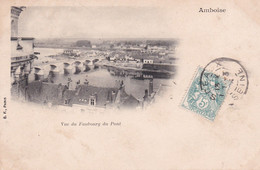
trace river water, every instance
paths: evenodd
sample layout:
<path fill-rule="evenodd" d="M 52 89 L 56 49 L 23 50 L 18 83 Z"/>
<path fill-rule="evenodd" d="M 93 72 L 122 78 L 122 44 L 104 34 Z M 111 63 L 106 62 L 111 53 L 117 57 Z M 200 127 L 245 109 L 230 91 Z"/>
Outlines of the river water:
<path fill-rule="evenodd" d="M 90 66 L 88 71 L 82 71 L 77 74 L 69 74 L 65 75 L 63 72 L 57 73 L 53 75 L 52 79 L 54 83 L 58 83 L 67 84 L 69 78 L 72 80 L 72 85 L 76 87 L 76 82 L 80 80 L 80 83 L 83 84 L 87 78 L 90 85 L 101 87 L 114 87 L 118 81 L 124 81 L 125 89 L 128 94 L 131 94 L 138 99 L 142 99 L 144 95 L 145 90 L 149 88 L 149 83 L 150 79 L 153 79 L 153 91 L 157 91 L 160 85 L 161 84 L 168 85 L 173 83 L 172 80 L 173 76 L 165 73 L 152 72 L 142 71 L 130 70 L 126 70 L 110 67 L 100 66 L 98 67 Z M 61 50 L 53 49 L 45 49 L 47 48 L 41 49 L 40 48 L 36 50 L 41 53 L 41 59 L 43 59 L 44 55 L 41 51 L 42 50 L 49 55 L 54 55 L 61 52 Z M 46 74 L 44 78 L 47 78 Z"/>

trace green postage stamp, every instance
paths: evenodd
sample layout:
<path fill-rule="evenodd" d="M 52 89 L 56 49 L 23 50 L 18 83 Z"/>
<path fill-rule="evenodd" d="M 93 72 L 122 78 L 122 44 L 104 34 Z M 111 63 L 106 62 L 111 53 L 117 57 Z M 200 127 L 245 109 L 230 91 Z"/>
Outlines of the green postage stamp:
<path fill-rule="evenodd" d="M 221 77 L 202 68 L 198 68 L 197 72 L 185 97 L 181 105 L 185 108 L 197 113 L 212 121 L 215 119 L 216 115 L 222 104 L 223 103 L 229 87 L 231 83 L 230 81 L 226 80 L 222 77 Z"/>

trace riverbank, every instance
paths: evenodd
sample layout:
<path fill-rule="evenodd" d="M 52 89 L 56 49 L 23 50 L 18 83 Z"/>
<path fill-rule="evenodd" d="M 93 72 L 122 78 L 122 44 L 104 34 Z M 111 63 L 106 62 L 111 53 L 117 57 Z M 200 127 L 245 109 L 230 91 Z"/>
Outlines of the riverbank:
<path fill-rule="evenodd" d="M 94 64 L 98 66 L 103 66 L 115 68 L 125 70 L 127 70 L 132 71 L 130 70 L 136 71 L 140 71 L 151 72 L 162 73 L 173 74 L 176 72 L 172 71 L 163 70 L 147 69 L 143 68 L 143 64 L 141 64 L 141 67 L 134 67 L 124 66 L 123 64 L 125 63 L 120 63 L 121 64 L 122 64 L 122 65 L 118 65 L 120 64 L 118 63 L 117 64 L 113 63 L 108 63 L 98 62 Z M 177 67 L 174 65 L 172 65 L 172 67 Z"/>

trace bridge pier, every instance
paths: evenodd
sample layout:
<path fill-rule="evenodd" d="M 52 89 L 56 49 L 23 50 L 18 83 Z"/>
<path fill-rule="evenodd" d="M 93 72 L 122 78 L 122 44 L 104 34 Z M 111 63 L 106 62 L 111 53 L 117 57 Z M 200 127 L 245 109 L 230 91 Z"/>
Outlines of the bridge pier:
<path fill-rule="evenodd" d="M 44 78 L 44 73 L 42 69 L 37 67 L 35 67 L 34 70 L 35 70 L 34 73 L 34 79 L 35 81 L 39 80 L 43 80 Z"/>
<path fill-rule="evenodd" d="M 64 72 L 65 76 L 67 74 L 74 74 L 76 72 L 76 68 L 71 64 L 73 63 L 64 63 L 64 67 L 63 70 L 64 68 Z"/>

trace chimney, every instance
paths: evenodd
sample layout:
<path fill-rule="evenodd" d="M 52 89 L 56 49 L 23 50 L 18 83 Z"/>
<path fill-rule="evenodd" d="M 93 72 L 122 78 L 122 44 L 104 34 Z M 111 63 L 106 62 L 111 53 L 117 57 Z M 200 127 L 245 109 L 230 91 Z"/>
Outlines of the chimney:
<path fill-rule="evenodd" d="M 145 102 L 148 98 L 148 90 L 146 88 L 145 93 L 145 94 L 143 98 L 144 98 L 144 100 Z"/>
<path fill-rule="evenodd" d="M 124 91 L 125 90 L 125 86 L 123 80 L 120 82 L 120 88 L 119 89 Z"/>
<path fill-rule="evenodd" d="M 64 88 L 61 83 L 58 85 L 58 99 L 62 99 L 63 97 L 63 92 Z"/>
<path fill-rule="evenodd" d="M 116 98 L 116 93 L 113 89 L 111 99 L 112 101 L 110 102 L 114 103 Z"/>
<path fill-rule="evenodd" d="M 67 85 L 69 90 L 72 90 L 72 80 L 73 79 L 69 78 L 68 79 Z"/>
<path fill-rule="evenodd" d="M 150 79 L 149 84 L 149 95 L 150 97 L 153 92 L 153 79 Z"/>
<path fill-rule="evenodd" d="M 115 84 L 116 88 L 118 88 L 119 89 L 121 85 L 120 84 L 120 80 L 115 80 Z"/>
<path fill-rule="evenodd" d="M 76 91 L 75 95 L 78 96 L 80 92 L 82 87 L 79 85 L 77 85 L 75 91 L 76 89 Z"/>
<path fill-rule="evenodd" d="M 85 78 L 84 85 L 88 85 L 89 83 L 89 82 L 87 78 Z M 87 77 L 87 76 L 86 75 L 86 77 Z"/>
<path fill-rule="evenodd" d="M 108 104 L 108 103 L 112 102 L 112 94 L 111 96 L 109 90 L 107 93 L 107 99 L 106 103 Z"/>

